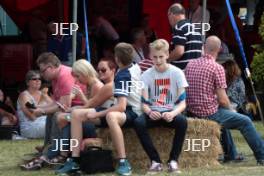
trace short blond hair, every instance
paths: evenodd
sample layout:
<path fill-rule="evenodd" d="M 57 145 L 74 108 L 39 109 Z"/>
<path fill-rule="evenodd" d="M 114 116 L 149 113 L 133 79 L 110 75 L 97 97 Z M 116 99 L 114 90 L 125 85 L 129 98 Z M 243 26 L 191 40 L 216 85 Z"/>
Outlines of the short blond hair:
<path fill-rule="evenodd" d="M 96 71 L 92 65 L 86 60 L 85 59 L 81 59 L 75 62 L 74 63 L 72 67 L 72 72 L 76 74 L 80 74 L 86 77 L 93 78 L 98 77 L 98 75 Z"/>
<path fill-rule="evenodd" d="M 149 48 L 152 49 L 159 51 L 162 50 L 166 52 L 169 52 L 169 43 L 164 39 L 158 39 L 153 42 L 149 44 Z"/>

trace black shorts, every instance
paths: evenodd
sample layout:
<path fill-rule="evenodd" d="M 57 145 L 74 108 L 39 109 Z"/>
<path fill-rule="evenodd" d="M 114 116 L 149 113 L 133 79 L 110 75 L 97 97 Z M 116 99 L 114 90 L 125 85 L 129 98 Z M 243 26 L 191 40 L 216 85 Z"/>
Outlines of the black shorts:
<path fill-rule="evenodd" d="M 126 120 L 122 127 L 126 127 L 125 128 L 133 126 L 133 122 L 138 116 L 132 109 L 131 107 L 127 107 L 126 111 L 125 112 L 126 116 Z M 102 117 L 101 119 L 100 117 L 100 125 L 95 125 L 100 128 L 104 128 L 108 127 L 107 120 L 106 122 L 106 117 Z M 104 110 L 107 108 L 103 108 L 99 107 L 100 108 L 96 108 L 96 112 L 99 112 Z"/>

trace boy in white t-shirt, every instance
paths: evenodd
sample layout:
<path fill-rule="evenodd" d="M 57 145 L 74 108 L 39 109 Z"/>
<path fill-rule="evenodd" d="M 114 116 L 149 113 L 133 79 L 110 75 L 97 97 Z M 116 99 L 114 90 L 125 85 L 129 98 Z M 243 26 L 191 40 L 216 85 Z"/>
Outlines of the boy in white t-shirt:
<path fill-rule="evenodd" d="M 185 110 L 186 106 L 185 100 L 186 96 L 185 89 L 188 85 L 182 70 L 166 62 L 169 56 L 169 45 L 167 41 L 163 39 L 159 39 L 150 44 L 150 57 L 155 65 L 143 73 L 141 78 L 144 84 L 144 87 L 142 93 L 142 106 L 144 114 L 140 116 L 134 121 L 135 129 L 143 147 L 151 161 L 151 166 L 149 170 L 150 173 L 155 173 L 163 170 L 162 163 L 158 153 L 154 146 L 147 130 L 150 127 L 163 126 L 175 129 L 175 134 L 171 151 L 168 163 L 168 172 L 179 172 L 177 161 L 181 152 L 185 137 L 187 126 L 187 120 L 181 113 Z"/>

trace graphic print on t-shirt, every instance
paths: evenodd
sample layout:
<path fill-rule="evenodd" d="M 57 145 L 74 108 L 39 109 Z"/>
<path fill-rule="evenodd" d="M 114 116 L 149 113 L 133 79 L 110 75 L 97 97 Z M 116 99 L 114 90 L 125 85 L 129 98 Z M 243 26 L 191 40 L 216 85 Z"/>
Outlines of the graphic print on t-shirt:
<path fill-rule="evenodd" d="M 155 79 L 154 86 L 155 89 L 154 98 L 155 96 L 153 105 L 156 106 L 162 106 L 169 105 L 172 100 L 172 96 L 170 88 L 171 82 L 172 81 L 168 78 L 164 79 Z"/>

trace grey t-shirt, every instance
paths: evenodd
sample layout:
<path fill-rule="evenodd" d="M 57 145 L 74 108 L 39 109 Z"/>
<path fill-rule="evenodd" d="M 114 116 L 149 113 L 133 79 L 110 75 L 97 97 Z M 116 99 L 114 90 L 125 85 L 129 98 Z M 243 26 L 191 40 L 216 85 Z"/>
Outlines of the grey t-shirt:
<path fill-rule="evenodd" d="M 169 65 L 169 68 L 164 72 L 158 72 L 155 68 L 154 66 L 149 69 L 142 74 L 141 79 L 143 81 L 144 85 L 144 90 L 149 93 L 148 94 L 148 101 L 151 103 L 150 108 L 153 110 L 161 112 L 164 111 L 170 111 L 174 109 L 176 104 L 176 102 L 179 96 L 179 89 L 182 88 L 188 87 L 188 83 L 187 82 L 184 74 L 182 70 L 172 65 Z"/>

